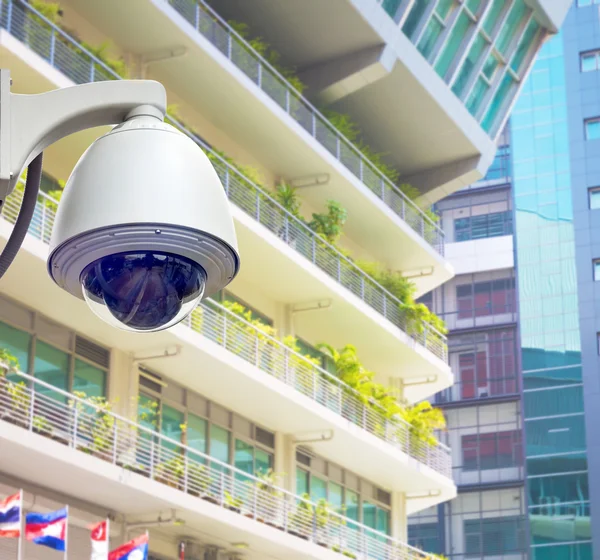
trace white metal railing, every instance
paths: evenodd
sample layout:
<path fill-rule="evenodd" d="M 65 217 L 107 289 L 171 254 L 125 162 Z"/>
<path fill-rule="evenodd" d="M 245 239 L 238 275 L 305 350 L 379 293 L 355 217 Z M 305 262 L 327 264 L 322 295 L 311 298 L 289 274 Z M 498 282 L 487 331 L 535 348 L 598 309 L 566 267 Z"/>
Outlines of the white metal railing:
<path fill-rule="evenodd" d="M 451 477 L 451 451 L 443 444 L 432 446 L 421 442 L 412 434 L 409 424 L 398 418 L 387 418 L 383 410 L 376 403 L 366 404 L 357 392 L 334 376 L 284 345 L 281 341 L 269 336 L 222 306 L 209 300 L 202 303 L 182 323 L 202 335 L 315 401 L 340 415 L 344 418 L 447 477 Z M 57 202 L 45 194 L 40 192 L 29 230 L 30 235 L 49 243 Z M 2 216 L 10 223 L 14 223 L 18 214 L 22 193 L 19 188 L 7 198 Z"/>
<path fill-rule="evenodd" d="M 201 34 L 208 40 L 252 81 L 357 177 L 395 213 L 442 255 L 444 251 L 444 234 L 440 227 L 411 200 L 366 157 L 358 148 L 330 123 L 328 119 L 303 96 L 286 78 L 263 57 L 243 38 L 204 0 L 163 0 L 169 4 Z"/>
<path fill-rule="evenodd" d="M 166 120 L 194 140 L 209 155 L 231 201 L 259 222 L 295 250 L 399 328 L 442 360 L 447 362 L 447 337 L 430 325 L 408 320 L 404 304 L 330 244 L 316 234 L 305 224 L 288 212 L 266 192 L 243 175 L 194 133 L 171 117 Z M 41 15 L 22 0 L 1 0 L 0 25 L 28 45 L 38 54 L 77 83 L 122 78 L 64 32 Z"/>
<path fill-rule="evenodd" d="M 310 502 L 214 458 L 181 442 L 164 436 L 95 404 L 22 373 L 16 373 L 0 379 L 0 419 L 50 438 L 64 445 L 126 469 L 216 505 L 264 523 L 289 534 L 321 545 L 351 558 L 398 560 L 425 560 L 431 557 L 421 551 L 341 515 L 323 505 Z"/>

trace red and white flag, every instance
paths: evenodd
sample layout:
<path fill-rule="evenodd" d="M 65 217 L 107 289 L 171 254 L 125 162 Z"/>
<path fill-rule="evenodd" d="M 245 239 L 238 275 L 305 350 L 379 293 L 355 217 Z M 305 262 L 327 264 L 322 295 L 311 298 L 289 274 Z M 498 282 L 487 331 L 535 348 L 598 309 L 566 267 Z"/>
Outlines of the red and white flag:
<path fill-rule="evenodd" d="M 104 520 L 91 527 L 91 544 L 92 548 L 91 555 L 91 560 L 108 560 L 109 546 L 109 524 L 108 520 Z"/>

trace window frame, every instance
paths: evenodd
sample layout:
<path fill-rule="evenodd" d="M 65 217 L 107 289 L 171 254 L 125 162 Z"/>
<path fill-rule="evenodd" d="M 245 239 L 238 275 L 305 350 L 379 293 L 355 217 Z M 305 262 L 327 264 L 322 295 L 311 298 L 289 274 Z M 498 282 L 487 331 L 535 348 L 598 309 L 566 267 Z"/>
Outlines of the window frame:
<path fill-rule="evenodd" d="M 388 515 L 388 526 L 391 532 L 392 512 L 392 507 L 378 500 L 373 496 L 365 496 L 361 482 L 363 479 L 355 474 L 358 483 L 356 488 L 347 485 L 344 474 L 349 471 L 341 466 L 342 476 L 342 481 L 331 479 L 326 473 L 314 470 L 309 466 L 300 462 L 296 458 L 294 480 L 297 480 L 298 472 L 301 471 L 306 476 L 307 482 L 307 493 L 311 496 L 311 500 L 314 500 L 311 493 L 311 480 L 313 476 L 326 482 L 327 501 L 329 501 L 330 484 L 336 484 L 342 488 L 342 511 L 340 515 L 348 517 L 346 513 L 347 505 L 347 493 L 350 492 L 354 494 L 358 497 L 358 518 L 355 523 L 364 524 L 364 503 L 366 502 L 381 510 L 384 510 Z M 376 489 L 378 488 L 383 489 L 374 483 L 366 480 L 364 481 Z M 296 494 L 300 496 L 297 487 Z M 329 464 L 327 460 L 324 461 Z"/>
<path fill-rule="evenodd" d="M 46 317 L 34 310 L 31 310 L 17 302 L 14 304 L 31 316 L 31 327 L 27 328 L 16 324 L 3 316 L 0 316 L 0 323 L 25 334 L 29 336 L 27 364 L 19 364 L 21 371 L 37 379 L 35 372 L 36 348 L 39 341 L 51 348 L 66 354 L 68 359 L 68 371 L 66 372 L 67 386 L 66 392 L 73 394 L 73 384 L 75 376 L 75 366 L 77 360 L 97 369 L 104 373 L 104 392 L 103 397 L 107 398 L 110 393 L 110 384 L 111 372 L 110 367 L 105 367 L 77 353 L 75 347 L 75 342 L 78 332 L 71 329 L 51 319 Z M 70 347 L 61 346 L 36 332 L 37 321 L 40 316 L 52 323 L 56 323 L 70 333 L 71 340 Z M 90 339 L 81 335 L 85 339 L 106 349 L 110 352 L 110 350 Z"/>
<path fill-rule="evenodd" d="M 156 433 L 162 435 L 162 414 L 163 406 L 167 406 L 180 411 L 184 414 L 184 424 L 188 426 L 190 414 L 205 421 L 205 436 L 206 448 L 203 453 L 211 458 L 211 429 L 213 425 L 228 432 L 228 465 L 235 468 L 235 453 L 237 440 L 253 447 L 253 462 L 255 463 L 256 448 L 270 455 L 270 466 L 274 466 L 276 447 L 271 448 L 264 444 L 235 430 L 233 424 L 233 414 L 238 414 L 231 410 L 221 406 L 229 415 L 229 425 L 225 425 L 210 417 L 210 405 L 213 401 L 194 391 L 173 381 L 162 381 L 166 383 L 171 383 L 184 391 L 184 404 L 174 401 L 161 393 L 144 386 L 139 386 L 138 397 L 143 395 L 147 398 L 155 399 L 158 403 L 156 414 L 156 424 L 154 428 Z M 188 400 L 187 393 L 193 393 L 206 401 L 206 412 L 202 413 L 194 409 L 190 409 L 187 405 Z M 266 431 L 275 433 L 274 431 L 261 425 L 257 424 L 246 418 L 238 415 L 251 424 L 254 428 L 258 427 Z M 181 440 L 182 445 L 187 445 L 187 430 L 183 430 Z M 151 370 L 145 370 L 151 375 Z M 255 471 L 254 476 L 258 475 Z"/>
<path fill-rule="evenodd" d="M 588 190 L 588 205 L 590 210 L 599 210 L 600 208 L 600 187 L 596 186 L 597 187 L 589 187 Z M 592 197 L 593 193 L 597 195 L 598 202 L 598 206 L 593 208 L 592 203 Z"/>
<path fill-rule="evenodd" d="M 580 52 L 580 72 L 585 73 L 592 72 L 600 70 L 600 49 L 593 49 L 589 50 Z M 595 68 L 586 70 L 583 64 L 585 58 L 593 56 L 595 63 Z"/>
<path fill-rule="evenodd" d="M 600 117 L 593 117 L 584 119 L 584 136 L 586 141 L 600 140 Z M 594 124 L 598 126 L 598 136 L 594 137 L 590 137 L 589 133 L 589 125 L 591 125 Z"/>
<path fill-rule="evenodd" d="M 594 282 L 600 282 L 600 258 L 598 258 L 592 260 L 592 275 Z"/>

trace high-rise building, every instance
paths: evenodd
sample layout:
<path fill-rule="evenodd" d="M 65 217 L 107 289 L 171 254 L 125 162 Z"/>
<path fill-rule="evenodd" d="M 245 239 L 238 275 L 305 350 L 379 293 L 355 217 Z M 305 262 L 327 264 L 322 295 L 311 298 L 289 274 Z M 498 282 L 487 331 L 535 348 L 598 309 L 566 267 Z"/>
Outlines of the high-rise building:
<path fill-rule="evenodd" d="M 511 206 L 506 185 L 508 148 L 500 132 L 541 44 L 559 29 L 569 0 L 244 0 L 122 0 L 0 1 L 0 65 L 11 70 L 13 92 L 30 94 L 92 81 L 144 78 L 161 80 L 171 103 L 166 121 L 195 141 L 211 159 L 230 201 L 242 258 L 241 274 L 229 287 L 203 302 L 183 323 L 166 331 L 143 335 L 118 330 L 100 321 L 85 304 L 55 287 L 45 271 L 48 245 L 63 183 L 80 155 L 102 130 L 84 131 L 56 143 L 45 152 L 43 184 L 29 233 L 10 271 L 0 282 L 0 348 L 18 359 L 18 367 L 0 378 L 0 497 L 24 489 L 24 510 L 46 512 L 69 504 L 68 559 L 90 557 L 89 524 L 110 517 L 112 547 L 148 529 L 152 558 L 176 559 L 184 542 L 185 557 L 197 560 L 347 558 L 405 560 L 427 557 L 409 544 L 408 515 L 419 516 L 456 497 L 457 485 L 483 502 L 482 484 L 499 485 L 496 510 L 510 511 L 510 524 L 523 518 L 522 474 L 518 392 Z M 448 416 L 447 442 L 464 455 L 452 473 L 450 447 L 435 438 L 435 419 L 423 428 L 425 413 L 406 414 L 411 405 L 438 393 Z M 434 296 L 448 302 L 440 311 L 451 328 L 464 330 L 449 343 L 432 316 L 410 301 L 446 284 Z M 18 187 L 3 207 L 0 238 L 6 240 L 17 216 L 23 188 Z M 488 187 L 468 190 L 440 203 L 441 228 L 424 208 L 486 175 Z M 478 508 L 475 524 L 463 512 L 465 539 L 482 541 L 487 533 Z M 51 551 L 27 542 L 23 558 L 53 558 Z M 0 558 L 15 557 L 17 542 L 0 540 Z M 432 541 L 420 536 L 417 544 L 433 552 Z M 486 472 L 477 465 L 485 461 L 501 461 Z M 455 502 L 471 508 L 463 492 Z M 482 446 L 481 435 L 494 433 Z"/>
<path fill-rule="evenodd" d="M 505 203 L 513 208 L 505 220 L 496 213 L 502 208 L 492 205 L 479 213 L 475 197 L 491 202 L 492 191 L 482 182 L 439 203 L 442 214 L 453 217 L 455 237 L 474 222 L 454 218 L 460 200 L 467 200 L 467 214 L 486 214 L 477 218 L 478 236 L 502 236 L 501 222 L 512 227 L 516 270 L 510 289 L 516 290 L 518 304 L 511 298 L 513 318 L 492 310 L 506 301 L 495 288 L 485 295 L 474 286 L 473 297 L 490 306 L 475 322 L 492 321 L 503 332 L 508 324 L 517 338 L 517 345 L 477 347 L 477 352 L 460 354 L 454 370 L 457 380 L 449 400 L 444 393 L 437 397 L 448 411 L 458 499 L 417 515 L 411 522 L 408 540 L 417 545 L 422 543 L 451 557 L 512 558 L 587 560 L 598 556 L 592 513 L 598 491 L 594 476 L 599 459 L 597 437 L 599 325 L 596 301 L 600 251 L 595 221 L 600 180 L 597 125 L 600 111 L 597 57 L 600 46 L 600 21 L 597 1 L 577 0 L 570 9 L 560 33 L 544 44 L 514 107 L 504 143 L 512 161 L 508 168 L 506 186 L 513 191 Z M 501 253 L 484 251 L 477 255 L 482 270 L 491 271 L 502 262 Z M 454 265 L 458 274 L 474 255 L 465 247 L 458 251 L 447 247 L 447 255 L 455 255 Z M 450 331 L 449 348 L 452 363 L 454 341 L 463 341 L 462 331 Z M 511 358 L 509 367 L 497 357 L 500 350 L 506 356 L 508 347 Z M 456 290 L 457 316 L 461 317 L 461 294 Z M 488 405 L 495 384 L 498 404 Z M 483 328 L 470 335 L 483 342 Z M 441 296 L 429 296 L 433 309 Z M 508 372 L 513 379 L 507 383 L 500 378 Z M 471 387 L 465 399 L 464 381 Z M 477 436 L 469 435 L 469 422 Z"/>

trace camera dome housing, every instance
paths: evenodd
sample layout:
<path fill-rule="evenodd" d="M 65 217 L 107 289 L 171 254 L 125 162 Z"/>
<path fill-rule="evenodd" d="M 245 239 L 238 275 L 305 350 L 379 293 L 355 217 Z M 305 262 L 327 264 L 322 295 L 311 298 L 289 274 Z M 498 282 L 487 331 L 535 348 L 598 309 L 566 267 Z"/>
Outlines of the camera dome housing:
<path fill-rule="evenodd" d="M 208 158 L 192 140 L 156 117 L 143 115 L 131 118 L 94 142 L 82 156 L 67 183 L 57 212 L 51 239 L 48 273 L 59 286 L 79 298 L 86 299 L 96 314 L 111 323 L 127 329 L 147 332 L 166 328 L 184 318 L 200 300 L 222 289 L 233 279 L 240 268 L 236 237 L 228 201 L 220 181 Z"/>

